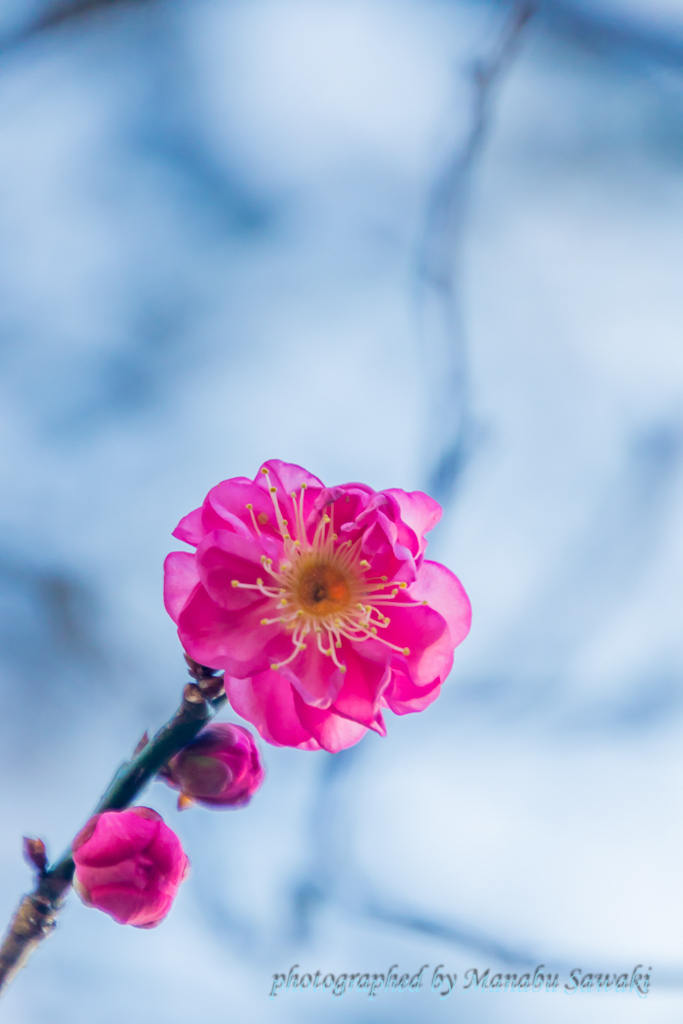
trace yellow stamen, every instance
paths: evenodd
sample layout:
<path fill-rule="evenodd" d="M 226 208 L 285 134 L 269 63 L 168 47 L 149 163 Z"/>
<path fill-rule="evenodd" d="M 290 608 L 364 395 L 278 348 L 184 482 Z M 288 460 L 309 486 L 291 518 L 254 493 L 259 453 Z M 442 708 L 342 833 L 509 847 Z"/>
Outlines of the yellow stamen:
<path fill-rule="evenodd" d="M 291 635 L 292 649 L 287 659 L 271 664 L 275 671 L 295 660 L 306 648 L 308 634 L 314 637 L 317 648 L 325 657 L 331 657 L 340 672 L 346 672 L 346 665 L 339 661 L 337 652 L 343 650 L 345 641 L 356 644 L 372 640 L 406 656 L 411 652 L 377 634 L 388 627 L 392 620 L 381 611 L 382 605 L 391 604 L 396 607 L 416 607 L 428 601 L 395 600 L 399 593 L 410 586 L 407 582 L 389 582 L 387 575 L 371 578 L 365 574 L 371 567 L 369 560 L 361 557 L 361 539 L 340 541 L 334 529 L 334 502 L 318 516 L 315 526 L 307 528 L 304 506 L 305 483 L 301 483 L 299 496 L 295 491 L 290 494 L 294 516 L 292 521 L 283 518 L 275 485 L 268 488 L 283 548 L 278 567 L 274 569 L 273 560 L 264 554 L 259 560 L 270 577 L 268 587 L 260 576 L 254 585 L 232 579 L 231 587 L 258 590 L 270 603 L 274 615 L 260 619 L 262 626 L 278 624 Z M 247 507 L 257 536 L 261 536 L 258 524 L 265 525 L 270 519 L 263 513 L 255 515 L 251 502 Z M 264 466 L 262 472 L 268 477 L 269 470 Z"/>

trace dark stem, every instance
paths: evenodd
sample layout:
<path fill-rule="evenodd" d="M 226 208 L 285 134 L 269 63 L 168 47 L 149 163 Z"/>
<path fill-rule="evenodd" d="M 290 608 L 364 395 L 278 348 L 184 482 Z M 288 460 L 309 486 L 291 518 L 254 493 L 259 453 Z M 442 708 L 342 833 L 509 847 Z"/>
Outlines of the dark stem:
<path fill-rule="evenodd" d="M 187 659 L 195 682 L 185 685 L 182 702 L 173 716 L 134 757 L 119 768 L 93 813 L 124 809 L 132 803 L 148 783 L 170 759 L 189 743 L 227 700 L 221 677 L 214 676 L 213 672 Z M 0 950 L 0 996 L 40 943 L 55 929 L 57 917 L 67 897 L 74 874 L 74 863 L 70 848 L 49 870 L 39 872 L 36 886 L 32 892 L 24 896 L 12 920 Z"/>

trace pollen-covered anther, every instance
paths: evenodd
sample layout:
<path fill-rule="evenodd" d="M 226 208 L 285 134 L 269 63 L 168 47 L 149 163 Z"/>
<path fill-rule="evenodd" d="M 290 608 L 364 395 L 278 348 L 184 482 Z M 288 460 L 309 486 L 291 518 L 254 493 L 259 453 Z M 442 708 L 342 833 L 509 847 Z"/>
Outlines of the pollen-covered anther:
<path fill-rule="evenodd" d="M 247 503 L 246 507 L 249 512 L 251 520 L 257 536 L 261 536 L 261 534 L 257 520 L 254 513 L 252 503 Z"/>

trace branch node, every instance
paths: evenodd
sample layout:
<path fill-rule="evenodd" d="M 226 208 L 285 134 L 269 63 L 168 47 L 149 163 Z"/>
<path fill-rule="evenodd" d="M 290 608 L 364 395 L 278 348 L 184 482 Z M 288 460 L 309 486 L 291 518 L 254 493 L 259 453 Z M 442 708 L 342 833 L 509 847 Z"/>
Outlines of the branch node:
<path fill-rule="evenodd" d="M 212 701 L 224 694 L 224 675 L 207 678 L 198 679 L 197 684 L 201 692 L 206 700 Z"/>
<path fill-rule="evenodd" d="M 189 683 L 185 685 L 183 693 L 183 701 L 188 704 L 193 705 L 205 705 L 205 699 L 198 685 L 194 683 Z"/>
<path fill-rule="evenodd" d="M 183 655 L 188 666 L 189 674 L 197 681 L 204 679 L 211 679 L 215 674 L 216 670 L 198 663 L 186 653 Z"/>

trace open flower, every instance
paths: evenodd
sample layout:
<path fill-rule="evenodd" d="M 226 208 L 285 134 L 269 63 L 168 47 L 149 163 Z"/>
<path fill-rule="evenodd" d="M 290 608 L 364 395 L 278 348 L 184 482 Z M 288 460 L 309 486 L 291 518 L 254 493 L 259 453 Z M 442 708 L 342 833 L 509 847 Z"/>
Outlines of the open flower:
<path fill-rule="evenodd" d="M 376 492 L 364 484 L 351 483 L 329 489 L 303 468 L 272 459 L 261 468 L 254 481 L 242 477 L 224 481 L 210 491 L 202 507 L 182 519 L 173 535 L 196 548 L 196 552 L 172 552 L 165 562 L 165 602 L 187 653 L 200 663 L 226 672 L 226 690 L 235 711 L 254 724 L 263 738 L 277 745 L 337 751 L 356 743 L 369 728 L 384 735 L 383 707 L 400 714 L 422 710 L 435 700 L 452 665 L 454 649 L 470 630 L 470 603 L 458 579 L 443 565 L 425 560 L 426 534 L 439 520 L 442 508 L 426 494 L 392 489 Z"/>
<path fill-rule="evenodd" d="M 178 838 L 156 811 L 146 807 L 137 806 L 128 810 L 103 812 L 92 817 L 74 839 L 72 849 L 75 866 L 74 887 L 86 905 L 106 912 L 119 923 L 144 928 L 153 928 L 167 916 L 179 888 L 189 869 L 189 863 Z"/>
<path fill-rule="evenodd" d="M 251 732 L 242 726 L 226 723 L 211 723 L 202 729 L 195 739 L 174 756 L 160 773 L 161 778 L 171 787 L 180 791 L 178 806 L 182 810 L 195 802 L 214 809 L 245 807 L 264 780 L 264 771 L 257 746 Z"/>

